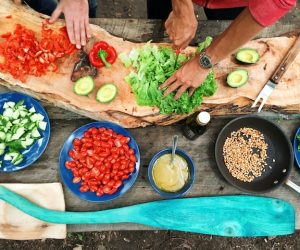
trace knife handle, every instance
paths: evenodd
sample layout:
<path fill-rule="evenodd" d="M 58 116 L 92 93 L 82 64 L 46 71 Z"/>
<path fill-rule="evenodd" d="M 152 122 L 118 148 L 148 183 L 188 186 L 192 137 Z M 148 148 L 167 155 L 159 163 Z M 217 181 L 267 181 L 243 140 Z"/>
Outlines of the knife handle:
<path fill-rule="evenodd" d="M 278 84 L 280 80 L 289 67 L 295 59 L 297 55 L 300 50 L 300 36 L 298 36 L 298 37 L 291 48 L 286 55 L 280 64 L 275 71 L 271 78 L 272 81 L 276 84 Z"/>

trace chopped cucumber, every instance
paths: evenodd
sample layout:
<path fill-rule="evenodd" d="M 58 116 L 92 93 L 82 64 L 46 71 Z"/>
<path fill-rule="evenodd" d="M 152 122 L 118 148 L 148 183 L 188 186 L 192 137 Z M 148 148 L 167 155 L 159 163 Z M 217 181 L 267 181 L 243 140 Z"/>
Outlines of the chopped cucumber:
<path fill-rule="evenodd" d="M 15 102 L 6 102 L 5 104 L 7 105 L 7 109 L 9 107 L 10 108 L 14 108 L 15 106 Z"/>
<path fill-rule="evenodd" d="M 36 114 L 33 114 L 30 118 L 32 122 L 43 121 L 44 120 L 44 116 L 40 114 L 34 113 Z"/>
<path fill-rule="evenodd" d="M 12 155 L 11 157 L 10 153 L 6 153 L 8 154 L 5 154 L 3 159 L 5 160 L 3 161 L 11 161 L 12 159 Z"/>
<path fill-rule="evenodd" d="M 24 158 L 22 154 L 21 154 L 14 160 L 16 161 L 12 161 L 13 165 L 17 165 L 21 163 L 22 162 Z"/>
<path fill-rule="evenodd" d="M 5 143 L 0 143 L 0 150 L 5 150 L 6 146 Z"/>
<path fill-rule="evenodd" d="M 21 151 L 29 147 L 34 144 L 34 142 L 42 136 L 40 132 L 46 130 L 47 126 L 47 122 L 44 121 L 44 115 L 37 113 L 34 107 L 32 107 L 28 110 L 25 104 L 23 99 L 18 102 L 5 102 L 3 106 L 4 110 L 2 116 L 0 113 L 0 156 L 2 156 L 5 161 L 11 161 L 12 164 L 16 165 L 21 163 L 24 158 Z"/>
<path fill-rule="evenodd" d="M 19 110 L 15 110 L 12 115 L 12 119 L 16 120 L 17 119 L 19 118 L 20 114 Z"/>
<path fill-rule="evenodd" d="M 40 138 L 41 136 L 41 135 L 38 130 L 39 129 L 35 128 L 33 129 L 31 134 L 32 138 Z"/>
<path fill-rule="evenodd" d="M 97 100 L 98 101 L 102 103 L 108 103 L 110 102 L 116 97 L 117 93 L 117 89 L 116 85 L 112 84 L 113 83 L 109 83 L 104 85 L 98 90 L 96 98 Z"/>
<path fill-rule="evenodd" d="M 44 121 L 40 121 L 38 124 L 39 129 L 42 129 L 40 130 L 45 131 L 47 126 L 47 123 Z"/>
<path fill-rule="evenodd" d="M 5 141 L 6 136 L 5 132 L 1 131 L 0 132 L 0 141 Z"/>
<path fill-rule="evenodd" d="M 29 110 L 30 113 L 35 113 L 36 111 L 34 107 L 31 107 Z"/>
<path fill-rule="evenodd" d="M 12 108 L 9 108 L 5 109 L 5 110 L 3 114 L 3 116 L 10 118 L 12 118 L 14 112 Z"/>
<path fill-rule="evenodd" d="M 25 143 L 27 147 L 31 146 L 34 142 L 35 140 L 31 138 L 26 138 Z"/>
<path fill-rule="evenodd" d="M 14 135 L 13 133 L 12 140 L 16 140 L 20 138 L 25 132 L 25 128 L 23 127 L 19 127 L 16 131 Z"/>

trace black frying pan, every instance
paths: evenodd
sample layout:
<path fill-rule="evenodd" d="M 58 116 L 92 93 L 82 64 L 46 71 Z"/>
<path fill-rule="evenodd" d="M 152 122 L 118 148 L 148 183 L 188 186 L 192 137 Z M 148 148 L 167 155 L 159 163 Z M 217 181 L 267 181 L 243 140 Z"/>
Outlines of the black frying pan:
<path fill-rule="evenodd" d="M 248 115 L 233 120 L 224 127 L 218 136 L 215 148 L 215 155 L 217 164 L 220 171 L 226 180 L 233 185 L 242 190 L 248 192 L 265 192 L 276 188 L 286 182 L 290 186 L 291 181 L 287 180 L 293 164 L 293 151 L 291 143 L 289 139 L 279 126 L 272 122 L 258 116 L 252 115 Z M 230 136 L 230 133 L 244 127 L 247 127 L 255 129 L 259 131 L 263 134 L 268 145 L 267 154 L 268 156 L 266 163 L 273 168 L 266 167 L 266 169 L 260 177 L 256 177 L 252 182 L 243 182 L 233 177 L 228 170 L 224 162 L 223 153 L 223 148 L 226 138 Z M 276 162 L 272 162 L 274 158 Z"/>

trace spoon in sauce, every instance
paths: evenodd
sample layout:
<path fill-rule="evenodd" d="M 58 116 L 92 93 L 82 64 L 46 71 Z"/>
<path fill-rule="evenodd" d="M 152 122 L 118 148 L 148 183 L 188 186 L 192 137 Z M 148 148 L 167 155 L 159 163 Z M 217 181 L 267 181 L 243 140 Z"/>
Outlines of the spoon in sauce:
<path fill-rule="evenodd" d="M 174 135 L 173 139 L 172 152 L 171 158 L 170 165 L 172 165 L 175 157 L 176 148 L 177 148 L 178 139 L 178 135 Z"/>

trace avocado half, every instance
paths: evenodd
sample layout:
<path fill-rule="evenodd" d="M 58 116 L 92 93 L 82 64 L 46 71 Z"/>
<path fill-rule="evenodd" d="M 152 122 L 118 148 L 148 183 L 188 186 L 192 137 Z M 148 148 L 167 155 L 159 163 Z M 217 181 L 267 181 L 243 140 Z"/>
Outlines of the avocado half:
<path fill-rule="evenodd" d="M 242 86 L 247 83 L 249 77 L 248 76 L 248 71 L 244 69 L 238 69 L 229 73 L 227 77 L 227 83 L 230 87 L 237 88 Z"/>
<path fill-rule="evenodd" d="M 241 50 L 240 48 L 236 54 L 236 59 L 241 62 L 249 64 L 253 64 L 258 62 L 260 57 L 256 49 L 250 48 L 242 48 Z"/>

